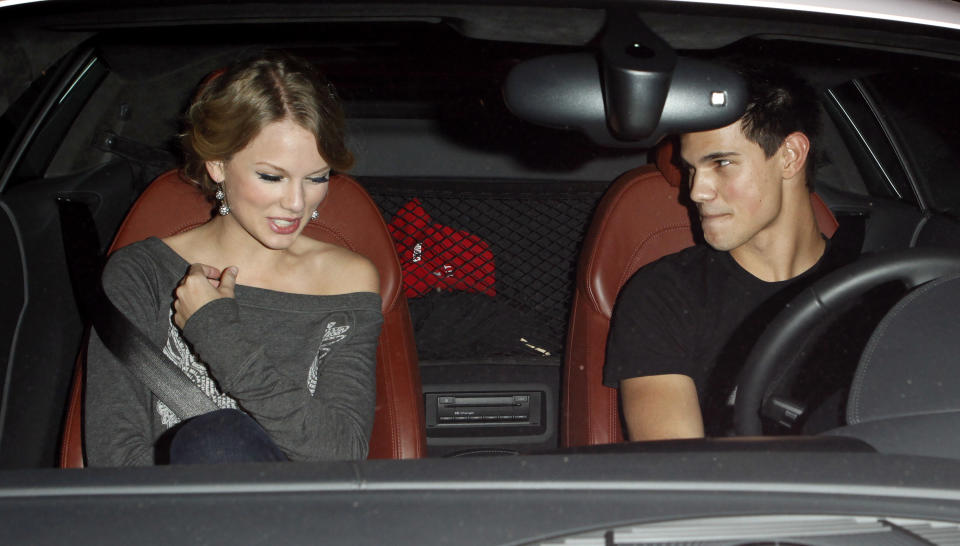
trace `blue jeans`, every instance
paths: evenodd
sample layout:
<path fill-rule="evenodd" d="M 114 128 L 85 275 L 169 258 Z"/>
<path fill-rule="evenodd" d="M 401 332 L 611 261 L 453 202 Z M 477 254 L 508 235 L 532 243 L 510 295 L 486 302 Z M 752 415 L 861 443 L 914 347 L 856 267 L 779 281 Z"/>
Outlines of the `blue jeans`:
<path fill-rule="evenodd" d="M 230 409 L 222 409 L 195 417 L 187 421 L 177 430 L 170 443 L 170 464 L 206 464 L 248 462 L 269 462 L 289 460 L 257 422 L 246 414 L 238 410 Z"/>

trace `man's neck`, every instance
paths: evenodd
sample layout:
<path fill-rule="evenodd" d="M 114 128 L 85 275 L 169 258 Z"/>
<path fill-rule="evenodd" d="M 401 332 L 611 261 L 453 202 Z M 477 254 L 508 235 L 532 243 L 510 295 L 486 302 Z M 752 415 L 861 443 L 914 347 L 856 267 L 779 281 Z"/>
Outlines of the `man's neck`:
<path fill-rule="evenodd" d="M 757 234 L 748 242 L 730 251 L 731 256 L 745 270 L 763 281 L 770 282 L 789 280 L 803 273 L 815 265 L 825 252 L 826 244 L 817 225 L 812 208 L 808 201 L 793 211 L 786 211 L 772 224 Z"/>

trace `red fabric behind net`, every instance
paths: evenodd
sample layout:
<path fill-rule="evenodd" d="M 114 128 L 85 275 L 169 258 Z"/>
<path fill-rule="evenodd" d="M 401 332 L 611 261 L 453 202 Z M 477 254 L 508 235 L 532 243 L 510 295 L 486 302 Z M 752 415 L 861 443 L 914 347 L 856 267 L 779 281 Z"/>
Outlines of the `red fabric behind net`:
<path fill-rule="evenodd" d="M 494 257 L 488 243 L 479 237 L 466 231 L 435 223 L 417 198 L 404 204 L 397 212 L 388 226 L 393 237 L 402 265 L 405 291 L 408 298 L 421 296 L 434 290 L 457 290 L 482 293 L 492 297 L 496 295 Z"/>

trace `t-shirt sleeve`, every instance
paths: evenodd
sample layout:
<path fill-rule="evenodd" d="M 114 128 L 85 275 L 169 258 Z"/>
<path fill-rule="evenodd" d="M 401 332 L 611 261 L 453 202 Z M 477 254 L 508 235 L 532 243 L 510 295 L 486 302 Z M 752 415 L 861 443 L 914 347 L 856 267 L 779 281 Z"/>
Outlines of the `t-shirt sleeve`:
<path fill-rule="evenodd" d="M 244 330 L 240 317 L 241 309 L 234 298 L 221 298 L 208 303 L 189 318 L 183 332 L 202 360 L 207 363 L 223 391 L 237 399 L 239 405 L 255 419 L 292 460 L 342 460 L 366 458 L 373 421 L 375 398 L 375 358 L 382 318 L 379 309 L 357 309 L 336 312 L 340 322 L 349 327 L 347 337 L 325 354 L 318 372 L 320 380 L 313 395 L 302 381 L 285 375 L 265 353 L 263 345 Z"/>
<path fill-rule="evenodd" d="M 604 369 L 604 385 L 617 389 L 620 381 L 635 377 L 668 374 L 694 375 L 693 369 L 698 364 L 693 361 L 693 336 L 696 330 L 687 295 L 666 266 L 656 263 L 639 270 L 627 283 L 621 291 L 615 306 L 607 342 L 606 359 Z"/>
<path fill-rule="evenodd" d="M 86 363 L 85 408 L 84 414 L 85 426 L 84 432 L 87 461 L 90 466 L 154 465 L 154 439 L 152 435 L 152 396 L 148 388 L 104 346 L 95 329 L 90 332 Z M 116 251 L 105 267 L 102 280 L 105 294 L 124 315 L 145 334 L 155 338 L 159 296 L 158 277 L 148 257 L 133 245 Z M 158 346 L 162 346 L 162 339 L 152 339 Z"/>

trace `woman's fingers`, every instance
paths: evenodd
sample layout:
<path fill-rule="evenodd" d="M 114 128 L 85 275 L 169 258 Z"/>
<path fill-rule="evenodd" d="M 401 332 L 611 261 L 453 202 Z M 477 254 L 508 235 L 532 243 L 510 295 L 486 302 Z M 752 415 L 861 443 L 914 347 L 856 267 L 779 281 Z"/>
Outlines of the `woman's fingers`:
<path fill-rule="evenodd" d="M 226 297 L 234 297 L 234 290 L 238 269 L 234 266 L 227 268 L 222 272 L 217 268 L 201 263 L 195 263 L 190 265 L 187 272 L 176 289 L 173 305 L 174 313 L 174 322 L 178 327 L 182 328 L 193 314 L 201 307 L 213 300 Z"/>
<path fill-rule="evenodd" d="M 234 290 L 236 283 L 236 279 L 238 272 L 238 268 L 235 266 L 230 266 L 224 270 L 218 281 L 219 282 L 218 291 L 224 297 L 234 297 Z"/>
<path fill-rule="evenodd" d="M 201 263 L 192 263 L 188 268 L 185 278 L 194 275 L 201 275 L 208 278 L 219 278 L 219 270 L 212 266 Z"/>

